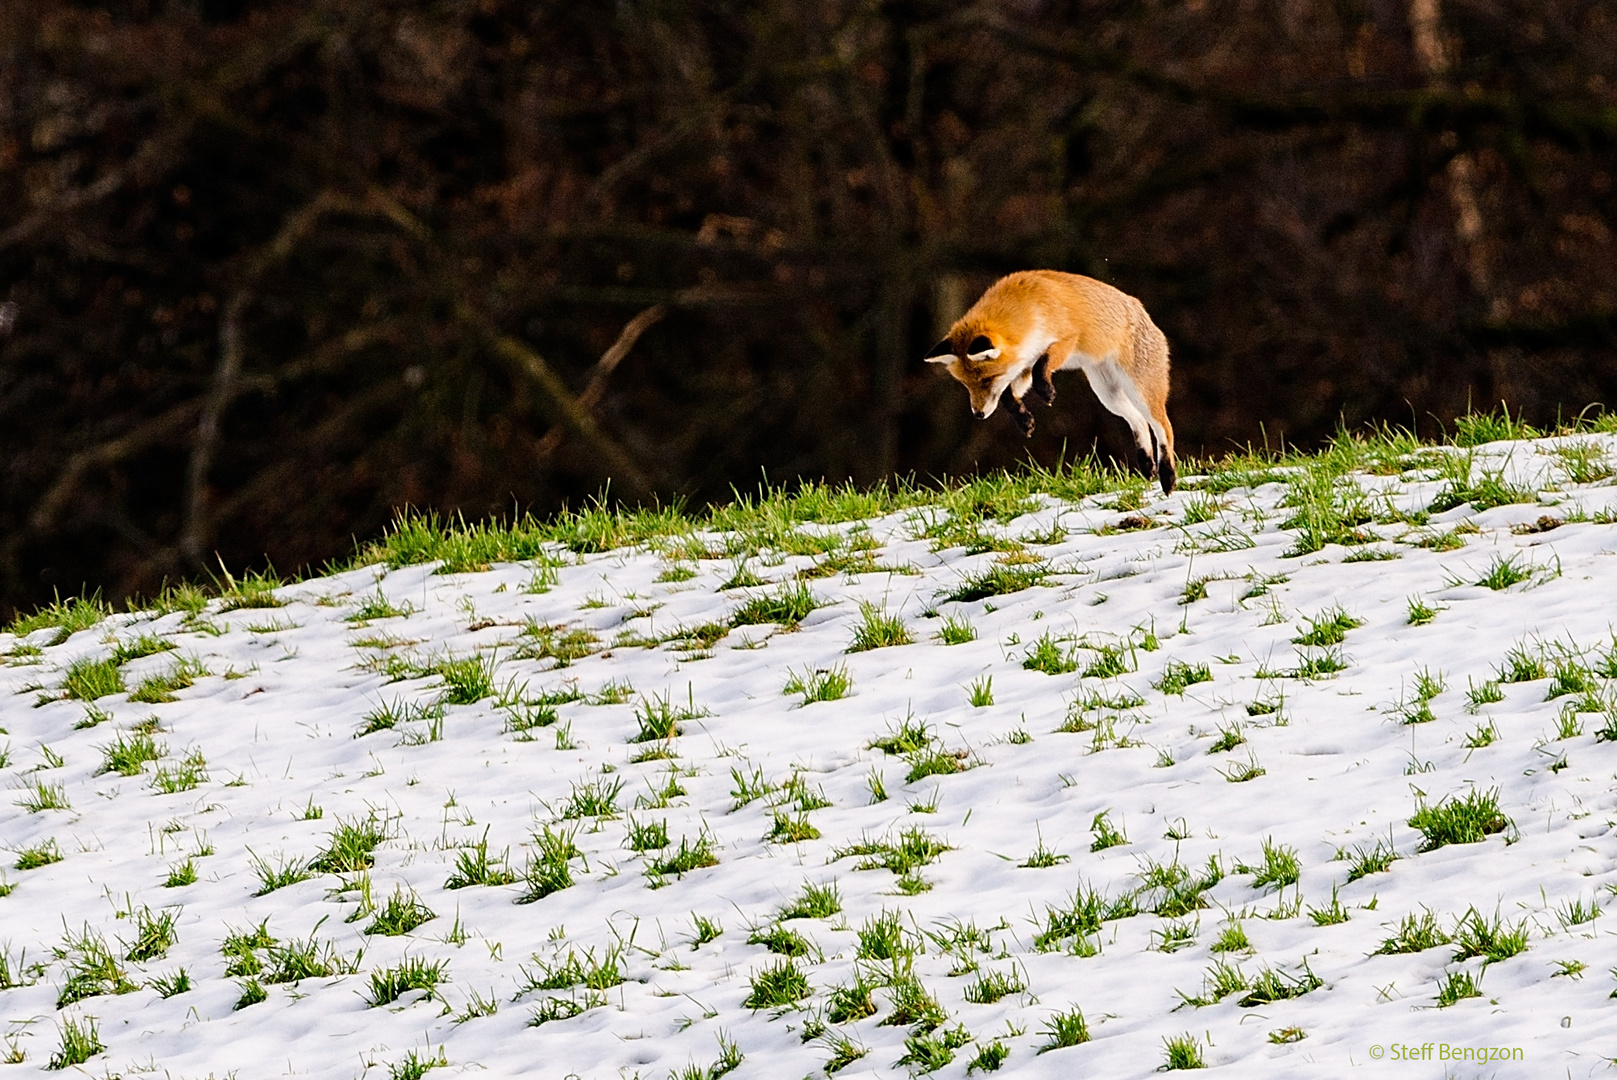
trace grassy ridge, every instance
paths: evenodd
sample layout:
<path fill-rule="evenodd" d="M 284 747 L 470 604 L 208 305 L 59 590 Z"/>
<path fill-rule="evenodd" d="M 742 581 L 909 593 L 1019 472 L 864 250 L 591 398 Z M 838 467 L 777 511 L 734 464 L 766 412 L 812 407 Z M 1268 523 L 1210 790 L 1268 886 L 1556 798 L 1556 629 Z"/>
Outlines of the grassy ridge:
<path fill-rule="evenodd" d="M 471 522 L 430 511 L 403 509 L 382 536 L 359 543 L 350 557 L 284 580 L 272 571 L 169 586 L 154 598 L 131 598 L 125 609 L 199 614 L 212 597 L 224 598 L 226 608 L 277 607 L 272 591 L 283 584 L 376 563 L 394 568 L 440 561 L 440 573 L 477 572 L 497 562 L 535 560 L 542 568 L 560 565 L 565 553 L 587 554 L 648 545 L 675 563 L 716 558 L 744 559 L 764 552 L 825 555 L 831 571 L 858 557 L 857 539 L 802 528 L 850 523 L 902 511 L 920 511 L 935 548 L 996 542 L 974 528 L 985 520 L 1008 521 L 1035 508 L 1039 495 L 1069 501 L 1114 492 L 1118 511 L 1141 510 L 1150 499 L 1145 479 L 1089 457 L 1047 467 L 1035 463 L 978 477 L 922 483 L 910 477 L 865 488 L 814 481 L 741 493 L 731 502 L 692 513 L 678 503 L 650 508 L 614 506 L 602 500 L 549 516 Z M 1587 410 L 1572 421 L 1542 432 L 1503 410 L 1460 417 L 1444 443 L 1424 442 L 1405 429 L 1384 425 L 1342 431 L 1321 451 L 1252 449 L 1205 461 L 1187 457 L 1181 462 L 1182 490 L 1209 498 L 1270 482 L 1286 483 L 1292 515 L 1283 525 L 1299 534 L 1293 554 L 1307 554 L 1329 544 L 1365 544 L 1371 537 L 1358 526 L 1386 517 L 1357 486 L 1340 482 L 1351 472 L 1397 475 L 1415 469 L 1431 470 L 1446 486 L 1430 508 L 1433 513 L 1471 502 L 1477 509 L 1534 500 L 1536 493 L 1515 489 L 1495 474 L 1474 475 L 1468 448 L 1491 442 L 1554 435 L 1617 434 L 1617 414 Z M 53 644 L 115 612 L 97 593 L 58 601 L 15 619 L 6 629 L 19 636 L 52 626 L 60 631 Z M 1615 471 L 1598 449 L 1573 443 L 1558 452 L 1569 480 L 1585 484 L 1607 478 Z"/>

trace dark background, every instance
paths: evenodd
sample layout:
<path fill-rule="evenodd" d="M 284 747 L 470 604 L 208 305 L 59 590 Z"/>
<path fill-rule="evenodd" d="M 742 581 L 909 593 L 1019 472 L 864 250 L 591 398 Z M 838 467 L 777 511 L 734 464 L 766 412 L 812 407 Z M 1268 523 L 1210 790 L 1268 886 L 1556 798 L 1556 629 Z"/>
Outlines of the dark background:
<path fill-rule="evenodd" d="M 1537 423 L 1611 397 L 1617 385 L 1612 175 L 1617 159 L 1617 17 L 1603 0 L 762 1 L 252 0 L 0 0 L 0 297 L 18 303 L 17 325 L 0 349 L 0 614 L 89 587 L 116 598 L 225 565 L 294 568 L 348 552 L 407 503 L 478 516 L 577 505 L 611 479 L 611 497 L 709 502 L 767 479 L 923 477 L 1124 446 L 1124 430 L 1070 374 L 1028 443 L 1006 415 L 973 422 L 962 389 L 919 359 L 951 318 L 1002 272 L 1039 266 L 1091 274 L 1142 298 L 1174 349 L 1172 412 L 1182 456 L 1253 443 L 1314 445 L 1339 425 L 1385 420 L 1436 433 L 1440 420 L 1505 399 Z"/>

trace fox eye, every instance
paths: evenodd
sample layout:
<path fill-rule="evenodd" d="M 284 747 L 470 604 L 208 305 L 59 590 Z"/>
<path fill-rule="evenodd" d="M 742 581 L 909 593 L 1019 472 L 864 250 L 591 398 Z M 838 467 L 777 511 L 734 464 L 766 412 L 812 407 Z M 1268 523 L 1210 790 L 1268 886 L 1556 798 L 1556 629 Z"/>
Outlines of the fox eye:
<path fill-rule="evenodd" d="M 969 354 L 975 354 L 988 351 L 994 347 L 990 339 L 983 335 L 978 335 L 972 339 L 966 351 Z"/>

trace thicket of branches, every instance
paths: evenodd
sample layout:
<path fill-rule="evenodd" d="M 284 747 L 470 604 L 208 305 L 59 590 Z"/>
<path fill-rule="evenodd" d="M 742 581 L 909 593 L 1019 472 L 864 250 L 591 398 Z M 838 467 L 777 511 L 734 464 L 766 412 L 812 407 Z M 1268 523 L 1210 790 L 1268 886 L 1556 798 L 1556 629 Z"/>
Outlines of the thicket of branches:
<path fill-rule="evenodd" d="M 709 500 L 769 480 L 948 473 L 1123 445 L 1122 428 L 1073 380 L 1027 444 L 1007 417 L 971 421 L 961 389 L 918 360 L 950 319 L 999 273 L 1033 266 L 1089 273 L 1142 297 L 1174 348 L 1172 412 L 1184 454 L 1266 439 L 1306 443 L 1366 419 L 1422 424 L 1504 398 L 1538 421 L 1617 390 L 1612 174 L 1617 160 L 1617 17 L 1602 0 L 981 0 L 651 0 L 536 4 L 519 0 L 0 0 L 0 297 L 18 303 L 17 325 L 0 349 L 0 611 L 89 585 L 119 596 L 224 563 L 293 566 L 343 553 L 408 503 L 478 516 L 590 497 Z"/>

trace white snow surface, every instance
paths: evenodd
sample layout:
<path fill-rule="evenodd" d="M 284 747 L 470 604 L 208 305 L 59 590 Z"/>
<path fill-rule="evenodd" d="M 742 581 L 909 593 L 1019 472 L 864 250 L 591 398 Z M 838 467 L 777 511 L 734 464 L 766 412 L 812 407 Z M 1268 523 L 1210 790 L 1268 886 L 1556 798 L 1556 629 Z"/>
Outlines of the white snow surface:
<path fill-rule="evenodd" d="M 868 529 L 880 564 L 914 569 L 808 579 L 819 606 L 798 627 L 738 626 L 703 652 L 632 641 L 729 617 L 748 596 L 772 596 L 814 558 L 752 559 L 763 586 L 722 590 L 736 563 L 702 559 L 688 580 L 666 580 L 669 559 L 645 549 L 566 558 L 546 592 L 531 563 L 458 574 L 372 565 L 280 588 L 281 608 L 117 616 L 52 646 L 53 630 L 0 639 L 0 723 L 9 739 L 0 843 L 11 854 L 54 840 L 62 860 L 33 870 L 6 865 L 0 924 L 14 987 L 0 993 L 15 1077 L 46 1069 L 66 1023 L 93 1020 L 105 1050 L 75 1068 L 94 1075 L 221 1078 L 407 1076 L 409 1059 L 444 1060 L 429 1076 L 709 1076 L 727 1039 L 744 1055 L 735 1078 L 821 1076 L 837 1039 L 865 1051 L 837 1076 L 902 1076 L 908 1026 L 890 1024 L 892 965 L 858 960 L 859 929 L 882 912 L 897 912 L 919 948 L 910 969 L 968 1041 L 933 1075 L 956 1078 L 996 1038 L 1007 1050 L 1001 1075 L 1149 1077 L 1166 1064 L 1165 1039 L 1194 1037 L 1210 1071 L 1233 1076 L 1578 1077 L 1604 1075 L 1617 1048 L 1617 940 L 1575 909 L 1617 904 L 1617 744 L 1612 679 L 1617 528 L 1589 520 L 1617 507 L 1617 490 L 1563 480 L 1549 439 L 1478 448 L 1477 461 L 1541 492 L 1539 502 L 1434 514 L 1429 525 L 1367 524 L 1395 560 L 1345 562 L 1360 546 L 1293 556 L 1280 482 L 1227 493 L 1211 520 L 1185 524 L 1194 486 L 1126 512 L 1099 495 L 984 527 L 1028 544 L 1057 571 L 1040 586 L 964 603 L 943 597 L 1003 555 L 931 549 L 910 513 L 804 531 Z M 367 877 L 373 903 L 410 889 L 436 916 L 404 935 L 367 934 L 361 875 L 324 873 L 263 894 L 255 868 L 314 858 L 340 824 L 368 820 L 386 830 Z M 210 671 L 167 703 L 138 704 L 119 693 L 88 704 L 59 696 L 66 668 L 146 633 L 178 647 L 125 665 L 128 687 L 190 656 Z M 266 1000 L 238 1008 L 246 976 L 227 977 L 223 939 L 261 924 L 279 943 L 317 938 L 357 971 L 264 986 Z M 797 964 L 814 992 L 791 1009 L 748 1008 L 753 976 L 782 959 L 747 937 L 769 928 L 807 883 L 836 886 L 841 913 L 782 922 L 810 942 Z M 378 658 L 440 659 L 490 657 L 504 694 L 360 737 L 365 718 L 387 703 L 431 703 L 444 692 L 437 675 L 390 681 Z M 85 933 L 124 956 L 140 909 L 177 914 L 165 956 L 119 963 L 132 989 L 57 1005 Z M 1404 917 L 1430 911 L 1448 932 L 1468 911 L 1526 929 L 1527 949 L 1493 963 L 1447 946 L 1378 954 Z M 1471 792 L 1495 792 L 1510 829 L 1426 851 L 1414 811 Z M 949 849 L 914 872 L 931 888 L 905 895 L 896 874 L 838 850 L 923 829 Z M 1550 678 L 1501 684 L 1502 700 L 1468 707 L 1468 691 L 1498 678 L 1512 650 L 1592 671 L 1593 693 L 1553 696 Z M 1036 948 L 1048 914 L 1088 887 L 1114 899 L 1137 893 L 1140 912 Z M 660 820 L 673 844 L 709 837 L 718 865 L 653 879 L 627 831 Z M 1198 1006 L 1217 963 L 1322 982 L 1299 997 L 1247 1005 L 1241 991 Z M 527 904 L 521 874 L 543 829 L 574 832 L 573 884 Z M 1206 872 L 1211 858 L 1224 874 L 1188 916 L 1152 914 L 1151 867 Z M 966 769 L 907 782 L 911 761 L 870 744 L 917 721 Z M 570 663 L 521 658 L 527 623 L 590 629 L 602 650 Z M 598 991 L 531 986 L 571 950 L 579 958 L 618 956 L 624 980 Z M 512 699 L 632 686 L 621 703 L 566 702 L 555 725 L 511 731 Z M 437 990 L 371 1006 L 371 975 L 411 958 L 443 964 Z M 155 716 L 163 758 L 131 776 L 104 770 L 105 748 Z M 514 884 L 445 888 L 458 856 L 485 836 L 491 858 L 508 851 Z M 1420 471 L 1355 480 L 1405 511 L 1429 505 L 1440 484 Z M 914 643 L 848 653 L 865 604 L 903 618 Z M 702 712 L 665 744 L 631 742 L 651 698 Z M 865 970 L 876 1014 L 836 1025 L 824 1019 L 829 993 Z M 853 681 L 842 699 L 809 703 L 782 690 L 790 676 L 841 668 Z M 1295 887 L 1253 886 L 1265 842 L 1296 850 L 1302 872 Z M 1361 622 L 1334 651 L 1291 641 L 1337 606 Z M 563 819 L 572 794 L 622 781 L 615 815 Z M 152 781 L 195 751 L 207 762 L 201 785 L 166 795 Z M 1091 1039 L 1044 1053 L 1051 1017 L 1079 1008 Z M 1097 694 L 1144 704 L 1086 712 L 1096 730 L 1060 731 L 1075 701 Z M 986 972 L 1018 977 L 1026 990 L 977 1004 L 966 993 Z M 1042 635 L 1079 666 L 1055 675 L 1023 666 Z M 1437 1008 L 1438 985 L 1453 971 L 1476 977 L 1483 995 Z M 1156 687 L 1168 666 L 1206 664 L 1212 678 L 1172 694 Z M 802 815 L 778 789 L 795 775 L 830 802 Z M 795 844 L 766 840 L 777 810 L 820 834 Z M 756 770 L 777 792 L 734 809 L 736 778 Z M 1355 851 L 1395 848 L 1391 867 L 1348 880 Z M 1499 591 L 1475 584 L 1501 559 L 1532 577 Z M 1083 674 L 1109 643 L 1132 669 L 1108 679 Z M 41 785 L 57 785 L 71 808 L 31 811 L 20 804 Z M 1464 521 L 1477 527 L 1455 551 L 1415 545 Z M 1511 1061 L 1440 1061 L 1443 1048 L 1502 1048 Z M 1295 678 L 1298 664 L 1328 654 L 1347 663 L 1334 676 Z M 974 626 L 976 640 L 949 646 L 935 636 L 948 616 Z M 548 998 L 592 1007 L 536 1026 L 530 1022 Z M 944 948 L 949 931 L 975 923 L 988 949 Z M 1102 812 L 1128 842 L 1091 851 Z M 192 989 L 165 997 L 151 983 L 185 969 Z M 1422 674 L 1445 684 L 1414 724 Z M 1237 924 L 1251 947 L 1218 954 L 1211 946 Z M 693 914 L 722 925 L 723 935 L 696 946 Z M 355 619 L 379 595 L 405 615 Z M 993 704 L 973 706 L 969 686 L 991 675 Z M 1410 625 L 1411 597 L 1437 610 L 1429 624 Z M 1548 515 L 1569 521 L 1549 531 L 1512 531 Z M 1347 921 L 1316 925 L 1334 894 Z M 197 881 L 164 884 L 190 855 Z M 1237 727 L 1244 744 L 1214 752 L 1213 741 Z M 1061 857 L 1048 867 L 1019 866 L 1039 849 Z M 1426 1047 L 1427 1061 L 1396 1060 L 1400 1046 Z M 1131 512 L 1155 527 L 1112 531 Z M 1171 923 L 1191 940 L 1165 952 Z M 675 757 L 633 762 L 661 745 Z"/>

